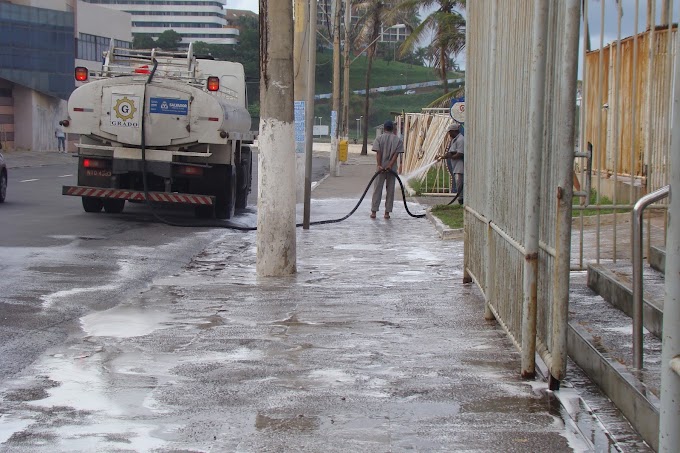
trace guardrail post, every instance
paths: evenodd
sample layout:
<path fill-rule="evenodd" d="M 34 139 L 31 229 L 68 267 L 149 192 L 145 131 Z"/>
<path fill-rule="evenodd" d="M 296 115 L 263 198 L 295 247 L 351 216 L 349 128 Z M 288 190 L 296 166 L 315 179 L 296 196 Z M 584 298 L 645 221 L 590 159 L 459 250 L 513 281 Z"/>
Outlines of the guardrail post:
<path fill-rule="evenodd" d="M 644 210 L 646 207 L 668 196 L 670 190 L 670 186 L 666 186 L 642 197 L 635 203 L 632 214 L 633 218 L 633 248 L 632 252 L 633 278 L 632 290 L 633 294 L 633 367 L 638 370 L 643 368 L 643 261 L 642 257 L 643 233 L 642 221 Z"/>

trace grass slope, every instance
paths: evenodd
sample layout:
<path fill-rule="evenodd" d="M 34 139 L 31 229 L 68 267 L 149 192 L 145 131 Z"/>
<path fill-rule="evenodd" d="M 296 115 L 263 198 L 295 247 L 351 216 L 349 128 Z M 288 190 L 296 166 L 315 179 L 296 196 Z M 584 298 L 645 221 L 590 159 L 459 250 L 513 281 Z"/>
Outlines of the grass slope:
<path fill-rule="evenodd" d="M 371 94 L 370 98 L 368 123 L 371 129 L 379 126 L 387 119 L 395 117 L 393 112 L 418 112 L 443 94 L 443 86 L 424 89 L 419 89 L 416 94 L 405 95 L 403 90 L 386 93 Z M 398 62 L 375 59 L 372 66 L 371 75 L 371 88 L 400 85 L 438 80 L 438 76 L 432 68 L 416 66 Z M 320 94 L 332 92 L 332 52 L 317 52 L 316 92 Z M 350 66 L 350 87 L 352 91 L 365 89 L 365 77 L 367 66 L 367 58 L 361 55 Z M 349 117 L 350 129 L 349 134 L 351 138 L 357 137 L 357 119 L 364 115 L 364 95 L 352 95 L 350 97 L 350 106 Z M 315 116 L 322 118 L 321 124 L 330 125 L 330 112 L 332 108 L 332 101 L 323 99 L 315 101 Z M 451 72 L 449 78 L 462 78 L 463 75 Z M 374 137 L 374 133 L 370 130 L 369 137 Z"/>

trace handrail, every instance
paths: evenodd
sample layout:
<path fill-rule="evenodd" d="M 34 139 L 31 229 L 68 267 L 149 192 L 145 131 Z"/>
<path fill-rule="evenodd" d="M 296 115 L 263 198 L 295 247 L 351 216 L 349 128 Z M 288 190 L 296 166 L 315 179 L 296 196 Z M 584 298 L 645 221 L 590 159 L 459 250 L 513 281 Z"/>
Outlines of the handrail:
<path fill-rule="evenodd" d="M 670 186 L 668 185 L 659 189 L 640 198 L 635 204 L 632 212 L 633 234 L 633 247 L 632 254 L 633 276 L 632 290 L 633 294 L 633 367 L 639 370 L 643 368 L 643 280 L 642 245 L 643 240 L 642 221 L 643 214 L 646 207 L 667 197 L 670 192 Z"/>

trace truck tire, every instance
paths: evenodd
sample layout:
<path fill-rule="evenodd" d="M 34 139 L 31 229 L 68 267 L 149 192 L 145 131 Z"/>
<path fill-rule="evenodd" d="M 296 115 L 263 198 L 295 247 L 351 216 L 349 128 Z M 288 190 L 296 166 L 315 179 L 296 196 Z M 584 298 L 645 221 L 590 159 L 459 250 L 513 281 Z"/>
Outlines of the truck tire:
<path fill-rule="evenodd" d="M 86 197 L 82 197 L 82 205 L 85 212 L 92 213 L 96 213 L 101 211 L 103 207 L 103 201 L 99 198 Z"/>
<path fill-rule="evenodd" d="M 235 166 L 230 165 L 225 167 L 217 187 L 215 206 L 215 216 L 219 219 L 229 219 L 233 217 L 236 205 L 237 181 Z"/>
<path fill-rule="evenodd" d="M 122 212 L 124 208 L 125 204 L 125 200 L 119 199 L 107 199 L 103 201 L 103 207 L 105 212 L 108 213 L 117 214 Z"/>
<path fill-rule="evenodd" d="M 6 195 L 7 186 L 8 180 L 6 172 L 3 170 L 4 171 L 0 171 L 0 203 L 4 203 Z"/>
<path fill-rule="evenodd" d="M 236 209 L 246 209 L 248 202 L 248 196 L 250 191 L 251 183 L 252 156 L 249 150 L 247 151 L 241 148 L 241 161 L 238 167 L 237 174 L 237 182 Z"/>

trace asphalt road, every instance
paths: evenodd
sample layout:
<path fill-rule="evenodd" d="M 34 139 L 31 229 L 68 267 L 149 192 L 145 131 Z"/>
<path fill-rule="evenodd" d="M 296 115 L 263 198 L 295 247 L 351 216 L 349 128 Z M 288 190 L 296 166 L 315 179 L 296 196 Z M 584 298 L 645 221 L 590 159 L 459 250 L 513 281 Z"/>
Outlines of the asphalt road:
<path fill-rule="evenodd" d="M 164 224 L 155 218 L 146 205 L 127 203 L 123 214 L 88 214 L 83 211 L 79 198 L 61 196 L 61 185 L 75 184 L 75 164 L 56 163 L 47 165 L 12 168 L 11 156 L 7 156 L 10 165 L 7 201 L 0 206 L 0 381 L 12 376 L 27 366 L 47 348 L 67 341 L 70 333 L 81 334 L 79 318 L 93 312 L 112 308 L 131 295 L 144 290 L 154 278 L 175 274 L 196 255 L 225 234 L 222 228 L 179 228 Z M 257 177 L 255 173 L 249 208 L 236 214 L 234 221 L 242 225 L 254 226 L 256 217 Z M 162 217 L 181 222 L 194 221 L 192 209 L 157 210 Z M 319 180 L 328 169 L 328 158 L 318 157 L 313 160 L 313 180 Z"/>

